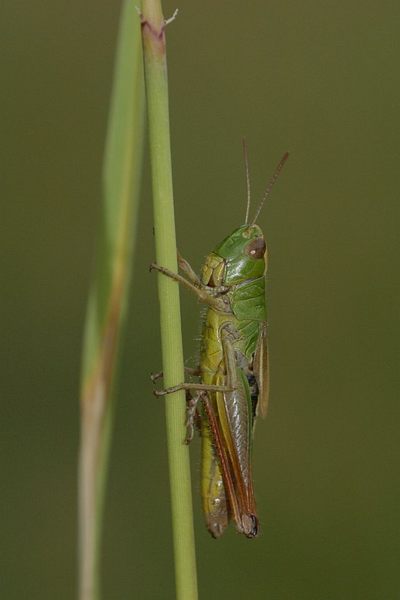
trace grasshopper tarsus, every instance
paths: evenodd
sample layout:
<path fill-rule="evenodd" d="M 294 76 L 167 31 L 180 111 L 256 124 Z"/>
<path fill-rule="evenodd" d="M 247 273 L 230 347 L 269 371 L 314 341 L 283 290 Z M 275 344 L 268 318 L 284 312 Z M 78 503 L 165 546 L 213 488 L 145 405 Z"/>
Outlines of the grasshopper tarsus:
<path fill-rule="evenodd" d="M 157 397 L 161 397 L 167 394 L 168 394 L 168 392 L 164 390 L 153 390 L 153 395 Z"/>
<path fill-rule="evenodd" d="M 188 390 L 186 399 L 187 407 L 186 414 L 187 416 L 185 424 L 187 432 L 185 440 L 185 443 L 188 444 L 193 440 L 194 434 L 195 423 L 197 414 L 197 406 L 198 402 L 201 398 L 202 392 L 198 392 L 195 396 L 191 396 Z"/>
<path fill-rule="evenodd" d="M 161 371 L 158 372 L 152 373 L 151 372 L 150 377 L 151 381 L 154 383 L 159 379 L 163 377 L 163 372 Z"/>
<path fill-rule="evenodd" d="M 187 432 L 184 442 L 185 445 L 189 445 L 192 441 L 194 437 L 194 430 L 193 425 L 189 430 L 187 427 Z"/>

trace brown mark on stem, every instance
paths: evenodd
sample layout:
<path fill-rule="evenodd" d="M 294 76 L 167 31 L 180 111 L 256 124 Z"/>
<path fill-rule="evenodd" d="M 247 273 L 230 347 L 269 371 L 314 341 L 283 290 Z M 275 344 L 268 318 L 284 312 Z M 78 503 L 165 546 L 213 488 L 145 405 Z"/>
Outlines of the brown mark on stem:
<path fill-rule="evenodd" d="M 144 45 L 150 50 L 153 55 L 161 57 L 165 55 L 166 44 L 165 35 L 165 31 L 166 23 L 164 20 L 159 28 L 144 17 L 142 13 L 140 13 L 141 25 L 143 41 Z"/>
<path fill-rule="evenodd" d="M 145 44 L 147 42 L 151 47 L 154 54 L 163 55 L 165 54 L 165 32 L 166 26 L 174 20 L 178 12 L 177 8 L 169 19 L 163 19 L 160 24 L 155 24 L 148 19 L 144 17 L 143 13 L 139 10 L 138 11 L 141 22 L 142 36 Z"/>
<path fill-rule="evenodd" d="M 102 479 L 104 475 L 103 461 L 107 461 L 107 448 L 108 436 L 104 428 L 110 425 L 107 415 L 111 407 L 110 397 L 117 346 L 123 289 L 123 281 L 120 275 L 116 275 L 101 338 L 101 347 L 96 360 L 94 368 L 87 382 L 82 391 L 81 400 L 81 437 L 79 467 L 79 500 L 80 540 L 79 544 L 80 552 L 80 598 L 92 598 L 92 587 L 96 579 L 92 574 L 98 570 L 98 560 L 99 514 L 102 509 Z"/>

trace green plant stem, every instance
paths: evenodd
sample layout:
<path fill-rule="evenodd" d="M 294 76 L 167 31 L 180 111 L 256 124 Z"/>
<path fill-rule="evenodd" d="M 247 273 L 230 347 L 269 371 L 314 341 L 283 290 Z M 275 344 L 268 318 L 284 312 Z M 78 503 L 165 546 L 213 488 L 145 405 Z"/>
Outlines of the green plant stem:
<path fill-rule="evenodd" d="M 143 0 L 141 16 L 150 147 L 152 175 L 156 261 L 172 271 L 177 272 L 177 259 L 170 146 L 167 72 L 165 38 L 165 23 L 160 2 L 156 0 Z M 183 442 L 185 435 L 185 398 L 183 392 L 178 392 L 166 397 L 166 416 L 174 548 L 176 587 L 177 600 L 195 600 L 197 596 L 197 584 L 189 456 L 187 447 Z M 158 285 L 160 312 L 160 321 L 164 385 L 168 387 L 184 381 L 184 370 L 181 331 L 179 293 L 178 284 L 165 276 L 158 274 Z"/>
<path fill-rule="evenodd" d="M 128 287 L 133 259 L 132 253 L 137 226 L 137 211 L 142 165 L 142 155 L 144 120 L 144 94 L 143 71 L 140 29 L 133 0 L 125 0 L 121 15 L 112 95 L 103 168 L 103 178 L 102 219 L 96 259 L 96 272 L 90 290 L 85 327 L 81 390 L 81 435 L 79 457 L 79 600 L 100 600 L 100 555 L 103 509 L 115 400 L 113 392 L 121 334 L 123 328 Z"/>

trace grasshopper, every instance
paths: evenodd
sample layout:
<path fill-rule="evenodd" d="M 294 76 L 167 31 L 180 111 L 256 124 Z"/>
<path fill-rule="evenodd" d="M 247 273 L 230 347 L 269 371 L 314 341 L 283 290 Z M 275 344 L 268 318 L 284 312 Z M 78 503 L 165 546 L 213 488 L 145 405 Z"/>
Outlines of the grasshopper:
<path fill-rule="evenodd" d="M 247 148 L 243 141 L 247 187 L 247 206 L 245 224 L 236 229 L 218 245 L 206 258 L 199 278 L 195 273 L 189 263 L 178 254 L 178 265 L 185 277 L 154 263 L 150 267 L 173 279 L 192 291 L 207 307 L 203 326 L 199 368 L 189 370 L 200 378 L 199 383 L 184 383 L 154 393 L 161 396 L 185 388 L 187 395 L 187 412 L 188 442 L 192 439 L 195 422 L 199 425 L 202 442 L 201 490 L 203 510 L 208 530 L 214 538 L 221 537 L 231 518 L 238 532 L 249 538 L 257 537 L 259 527 L 253 485 L 251 455 L 255 421 L 257 415 L 266 416 L 268 400 L 268 379 L 267 320 L 265 293 L 267 262 L 267 250 L 263 232 L 256 222 L 262 207 L 288 157 L 288 152 L 281 159 L 269 183 L 253 220 L 249 222 L 250 190 Z"/>

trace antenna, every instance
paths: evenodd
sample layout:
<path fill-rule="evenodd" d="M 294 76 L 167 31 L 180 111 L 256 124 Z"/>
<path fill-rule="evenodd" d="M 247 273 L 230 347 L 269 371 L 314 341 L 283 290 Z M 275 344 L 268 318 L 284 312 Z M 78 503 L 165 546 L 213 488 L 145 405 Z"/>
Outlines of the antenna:
<path fill-rule="evenodd" d="M 259 215 L 265 201 L 269 196 L 274 185 L 285 163 L 289 156 L 289 152 L 286 152 L 281 159 L 276 168 L 274 173 L 269 182 L 266 189 L 255 216 L 251 224 L 254 225 Z M 247 224 L 247 219 L 246 222 Z"/>
<path fill-rule="evenodd" d="M 243 153 L 244 157 L 245 171 L 246 178 L 247 196 L 247 206 L 246 211 L 245 224 L 248 224 L 249 215 L 250 207 L 251 192 L 250 183 L 249 169 L 248 158 L 248 153 L 247 144 L 245 138 L 242 138 Z"/>

